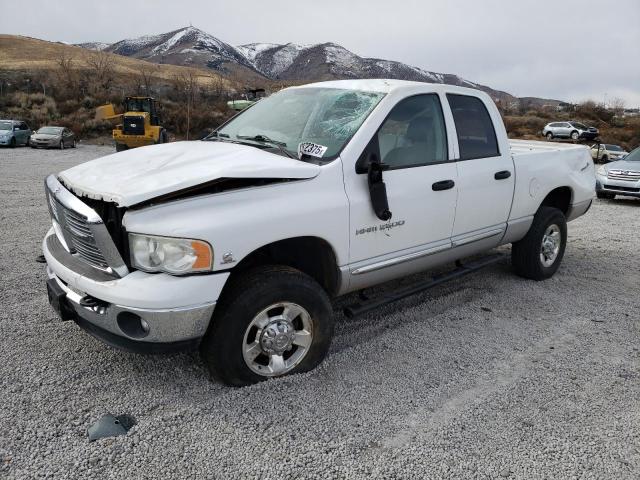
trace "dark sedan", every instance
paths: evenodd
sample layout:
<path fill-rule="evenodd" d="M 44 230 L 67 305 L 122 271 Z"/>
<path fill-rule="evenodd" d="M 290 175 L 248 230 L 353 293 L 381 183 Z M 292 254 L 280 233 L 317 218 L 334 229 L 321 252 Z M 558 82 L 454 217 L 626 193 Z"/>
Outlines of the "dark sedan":
<path fill-rule="evenodd" d="M 67 128 L 54 126 L 46 126 L 40 128 L 37 132 L 32 135 L 29 143 L 32 148 L 58 148 L 63 149 L 69 147 L 76 148 L 76 138 L 73 132 Z"/>

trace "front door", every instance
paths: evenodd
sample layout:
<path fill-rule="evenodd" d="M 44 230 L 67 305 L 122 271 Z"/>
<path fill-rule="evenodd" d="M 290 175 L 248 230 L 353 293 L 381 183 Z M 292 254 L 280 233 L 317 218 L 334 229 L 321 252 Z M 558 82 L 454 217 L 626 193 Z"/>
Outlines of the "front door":
<path fill-rule="evenodd" d="M 453 115 L 459 148 L 458 171 L 458 199 L 452 237 L 454 244 L 458 245 L 486 238 L 495 238 L 496 245 L 506 227 L 506 223 L 509 216 L 513 198 L 515 181 L 514 166 L 508 146 L 504 145 L 501 153 L 492 119 L 483 101 L 479 97 L 457 94 L 446 94 Z"/>
<path fill-rule="evenodd" d="M 457 176 L 456 163 L 450 160 L 444 118 L 439 96 L 435 94 L 422 94 L 403 99 L 393 108 L 370 142 L 363 155 L 373 155 L 389 167 L 383 174 L 392 219 L 385 221 L 377 217 L 372 206 L 366 173 L 345 172 L 346 189 L 350 204 L 350 254 L 351 274 L 358 275 L 376 265 L 376 269 L 403 256 L 419 255 L 429 250 L 438 251 L 450 248 L 450 239 L 455 213 L 457 190 Z"/>

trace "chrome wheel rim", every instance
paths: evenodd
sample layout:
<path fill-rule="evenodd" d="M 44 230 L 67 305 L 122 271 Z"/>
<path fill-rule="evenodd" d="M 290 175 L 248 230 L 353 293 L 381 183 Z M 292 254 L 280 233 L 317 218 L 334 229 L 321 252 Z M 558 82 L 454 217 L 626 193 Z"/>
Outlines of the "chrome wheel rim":
<path fill-rule="evenodd" d="M 540 251 L 540 260 L 543 266 L 550 267 L 555 261 L 559 253 L 562 239 L 560 228 L 555 224 L 551 224 L 546 230 L 542 239 Z"/>
<path fill-rule="evenodd" d="M 245 363 L 256 374 L 267 377 L 274 377 L 283 375 L 295 368 L 306 356 L 313 341 L 313 322 L 308 311 L 299 305 L 289 302 L 281 302 L 269 306 L 257 314 L 248 325 L 243 338 L 242 352 Z"/>

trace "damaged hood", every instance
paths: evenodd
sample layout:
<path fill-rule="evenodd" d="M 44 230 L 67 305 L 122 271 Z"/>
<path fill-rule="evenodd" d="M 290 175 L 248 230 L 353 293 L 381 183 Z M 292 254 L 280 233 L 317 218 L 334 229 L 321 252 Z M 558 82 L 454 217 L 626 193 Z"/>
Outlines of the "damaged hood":
<path fill-rule="evenodd" d="M 320 166 L 275 154 L 250 146 L 214 141 L 197 141 L 164 144 L 134 149 L 110 155 L 78 165 L 59 174 L 59 179 L 76 194 L 115 203 L 121 207 L 127 207 L 161 196 L 223 178 L 250 179 L 306 179 L 316 177 L 320 171 Z"/>

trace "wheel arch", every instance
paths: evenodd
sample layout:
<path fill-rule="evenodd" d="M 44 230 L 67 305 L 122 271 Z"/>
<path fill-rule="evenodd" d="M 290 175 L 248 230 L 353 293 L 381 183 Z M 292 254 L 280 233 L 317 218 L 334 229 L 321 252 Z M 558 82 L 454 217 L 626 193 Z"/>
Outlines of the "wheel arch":
<path fill-rule="evenodd" d="M 571 187 L 565 186 L 561 186 L 555 188 L 548 193 L 542 201 L 539 207 L 543 207 L 544 206 L 556 208 L 562 211 L 565 216 L 567 216 L 572 202 L 573 194 Z"/>
<path fill-rule="evenodd" d="M 334 249 L 329 242 L 322 238 L 314 236 L 299 236 L 275 241 L 257 248 L 243 258 L 231 271 L 231 275 L 237 275 L 241 272 L 258 266 L 271 265 L 281 265 L 294 268 L 308 275 L 318 282 L 330 296 L 335 296 L 340 289 L 341 277 L 337 262 L 337 256 Z"/>

